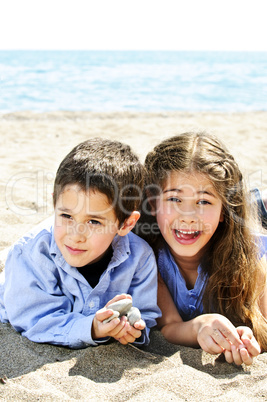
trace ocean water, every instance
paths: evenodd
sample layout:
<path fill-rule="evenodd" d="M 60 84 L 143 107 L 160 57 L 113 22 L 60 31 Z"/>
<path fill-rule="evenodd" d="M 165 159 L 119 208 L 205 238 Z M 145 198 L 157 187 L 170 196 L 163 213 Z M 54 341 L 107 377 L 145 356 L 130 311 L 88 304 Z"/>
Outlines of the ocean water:
<path fill-rule="evenodd" d="M 0 112 L 7 112 L 29 110 L 40 112 L 63 110 L 108 112 L 117 111 L 144 111 L 148 112 L 169 111 L 212 111 L 235 112 L 267 110 L 267 52 L 218 52 L 122 51 L 0 51 L 0 81 L 1 85 Z"/>

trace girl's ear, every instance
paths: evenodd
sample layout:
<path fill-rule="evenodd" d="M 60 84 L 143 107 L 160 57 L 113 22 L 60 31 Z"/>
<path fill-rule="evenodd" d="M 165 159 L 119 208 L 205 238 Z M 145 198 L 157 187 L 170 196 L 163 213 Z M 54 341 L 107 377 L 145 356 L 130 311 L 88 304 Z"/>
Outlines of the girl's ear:
<path fill-rule="evenodd" d="M 124 221 L 121 227 L 117 232 L 119 236 L 124 236 L 130 232 L 133 229 L 137 222 L 140 217 L 140 213 L 137 211 L 133 211 L 129 217 Z"/>

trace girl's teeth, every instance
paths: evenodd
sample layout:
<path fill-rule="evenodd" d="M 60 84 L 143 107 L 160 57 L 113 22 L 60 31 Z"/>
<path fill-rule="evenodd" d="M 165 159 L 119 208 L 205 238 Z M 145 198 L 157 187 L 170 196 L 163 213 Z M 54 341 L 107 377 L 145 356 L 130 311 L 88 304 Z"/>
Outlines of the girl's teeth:
<path fill-rule="evenodd" d="M 190 235 L 190 234 L 194 234 L 194 238 L 198 236 L 199 232 L 200 231 L 189 231 L 175 230 L 177 237 L 181 238 L 181 234 Z"/>

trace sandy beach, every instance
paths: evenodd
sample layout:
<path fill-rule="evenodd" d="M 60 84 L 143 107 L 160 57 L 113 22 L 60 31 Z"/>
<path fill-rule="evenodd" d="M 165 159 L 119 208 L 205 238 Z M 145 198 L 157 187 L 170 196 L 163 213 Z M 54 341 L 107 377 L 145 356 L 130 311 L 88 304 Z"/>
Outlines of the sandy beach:
<path fill-rule="evenodd" d="M 267 352 L 258 356 L 251 367 L 228 365 L 218 356 L 212 356 L 200 350 L 168 344 L 157 330 L 152 330 L 150 346 L 141 350 L 130 345 L 125 346 L 112 342 L 107 345 L 76 350 L 31 342 L 13 330 L 10 324 L 0 324 L 0 400 L 53 401 L 73 400 L 92 401 L 155 401 L 159 400 L 192 401 L 267 401 Z M 238 161 L 250 188 L 257 186 L 262 191 L 267 191 L 267 112 L 244 113 L 187 113 L 183 112 L 141 113 L 125 113 L 57 112 L 40 114 L 29 112 L 22 112 L 0 115 L 0 134 L 2 142 L 0 150 L 1 177 L 0 182 L 0 270 L 3 269 L 6 250 L 17 238 L 52 214 L 52 196 L 53 182 L 57 168 L 63 157 L 78 143 L 92 137 L 101 137 L 120 140 L 131 145 L 142 161 L 149 150 L 164 138 L 187 131 L 206 130 L 221 138 Z"/>

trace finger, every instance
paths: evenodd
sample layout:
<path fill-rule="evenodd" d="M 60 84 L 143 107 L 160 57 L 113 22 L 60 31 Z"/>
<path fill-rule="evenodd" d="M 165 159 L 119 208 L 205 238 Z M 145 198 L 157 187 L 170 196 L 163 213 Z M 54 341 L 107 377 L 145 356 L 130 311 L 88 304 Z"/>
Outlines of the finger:
<path fill-rule="evenodd" d="M 105 332 L 110 336 L 114 336 L 112 334 L 115 330 L 115 333 L 117 328 L 120 324 L 120 319 L 118 318 L 116 318 L 107 323 L 100 323 L 102 324 L 102 328 L 105 328 Z"/>
<path fill-rule="evenodd" d="M 132 336 L 128 334 L 126 334 L 126 335 L 119 339 L 118 340 L 120 343 L 125 344 L 132 343 L 137 339 Z"/>
<path fill-rule="evenodd" d="M 218 354 L 223 352 L 224 350 L 223 348 L 214 341 L 212 337 L 209 336 L 204 339 L 206 340 L 199 340 L 200 347 L 205 351 L 211 354 Z"/>
<path fill-rule="evenodd" d="M 127 332 L 129 334 L 135 338 L 135 339 L 139 338 L 142 334 L 141 330 L 135 328 L 131 326 L 129 326 L 129 328 Z"/>
<path fill-rule="evenodd" d="M 134 328 L 139 329 L 137 330 L 142 330 L 146 327 L 146 323 L 141 319 L 140 320 L 134 323 Z"/>
<path fill-rule="evenodd" d="M 124 299 L 132 299 L 132 296 L 128 294 L 124 293 L 123 293 L 119 295 L 117 295 L 106 304 L 106 308 L 107 307 L 111 304 L 117 301 Z"/>
<path fill-rule="evenodd" d="M 219 344 L 225 348 L 225 349 L 230 350 L 229 348 L 229 344 L 231 347 L 231 344 L 235 345 L 237 349 L 241 344 L 242 346 L 242 340 L 241 342 L 240 337 L 235 327 L 233 325 L 232 328 L 219 328 L 219 330 L 225 340 L 224 342 Z"/>
<path fill-rule="evenodd" d="M 230 364 L 234 362 L 232 352 L 227 350 L 225 350 L 224 353 L 225 358 L 226 362 L 230 363 Z"/>
<path fill-rule="evenodd" d="M 239 348 L 240 355 L 243 362 L 244 363 L 247 365 L 251 365 L 253 362 L 253 357 L 251 356 L 246 348 L 241 348 L 240 350 Z"/>
<path fill-rule="evenodd" d="M 124 337 L 117 339 L 116 337 L 115 339 L 119 340 L 117 341 L 119 342 L 123 345 L 127 345 L 128 343 L 125 339 Z"/>
<path fill-rule="evenodd" d="M 225 349 L 229 351 L 231 350 L 231 344 L 227 338 L 225 336 L 219 329 L 215 328 L 214 328 L 211 336 L 214 342 L 218 345 L 223 349 Z"/>
<path fill-rule="evenodd" d="M 113 315 L 114 311 L 111 309 L 102 309 L 98 311 L 97 310 L 95 317 L 96 315 L 97 320 L 98 320 L 102 322 L 107 319 L 111 317 Z"/>
<path fill-rule="evenodd" d="M 252 339 L 248 339 L 244 338 L 244 340 L 242 337 L 242 340 L 245 346 L 249 353 L 252 357 L 255 356 L 259 355 L 261 353 L 261 349 L 260 346 L 257 341 L 253 335 Z"/>
<path fill-rule="evenodd" d="M 216 336 L 218 336 L 222 335 L 225 339 L 226 341 L 222 340 L 219 344 L 224 348 L 230 351 L 231 350 L 229 346 L 229 344 L 233 344 L 237 347 L 242 344 L 239 334 L 237 330 L 233 324 L 225 317 L 221 316 L 219 316 L 219 318 L 214 321 L 212 328 L 215 329 L 214 335 L 215 337 L 215 341 L 217 342 Z"/>
<path fill-rule="evenodd" d="M 120 320 L 119 324 L 114 328 L 110 334 L 113 337 L 117 339 L 122 338 L 126 334 L 130 327 L 130 324 L 127 322 L 126 317 L 122 317 Z"/>
<path fill-rule="evenodd" d="M 231 349 L 234 363 L 237 365 L 241 365 L 243 362 L 243 361 L 240 354 L 240 349 L 238 349 L 235 345 L 231 345 Z"/>
<path fill-rule="evenodd" d="M 251 339 L 253 337 L 253 333 L 251 329 L 251 328 L 244 326 L 240 326 L 236 328 L 237 331 L 240 337 L 240 338 L 244 337 L 248 339 Z"/>

